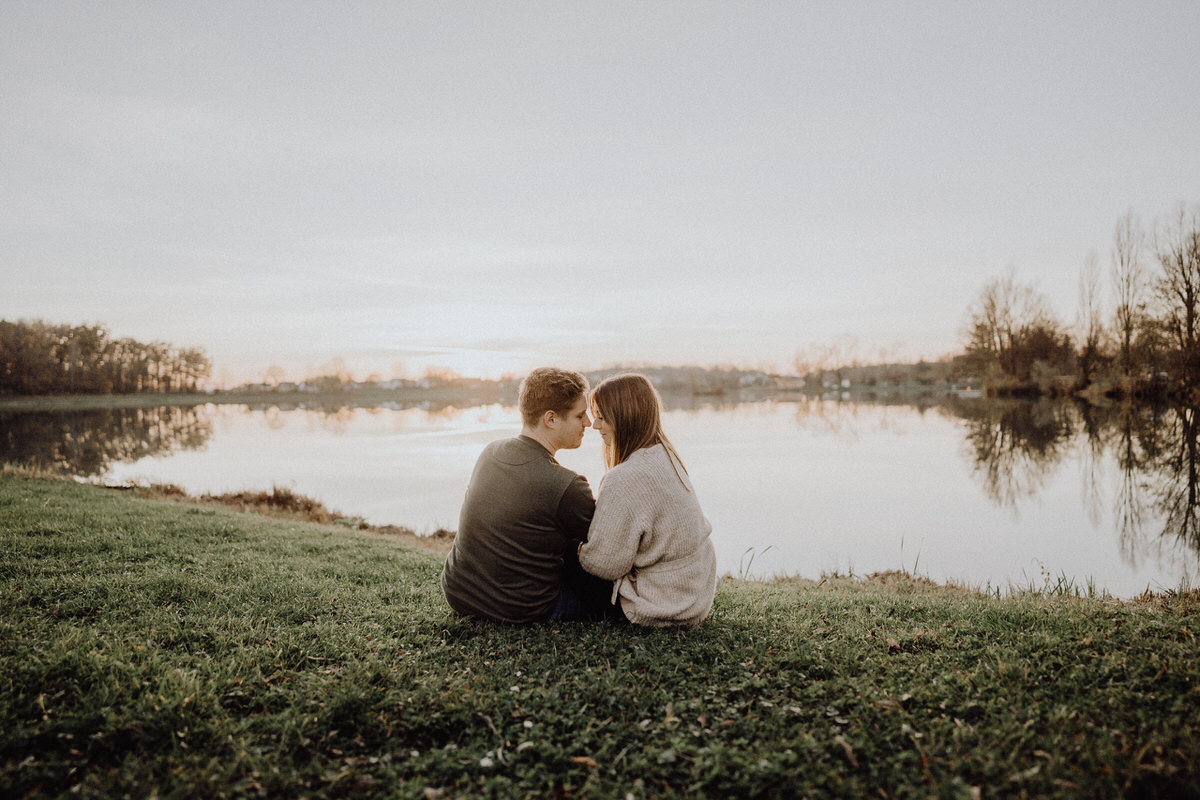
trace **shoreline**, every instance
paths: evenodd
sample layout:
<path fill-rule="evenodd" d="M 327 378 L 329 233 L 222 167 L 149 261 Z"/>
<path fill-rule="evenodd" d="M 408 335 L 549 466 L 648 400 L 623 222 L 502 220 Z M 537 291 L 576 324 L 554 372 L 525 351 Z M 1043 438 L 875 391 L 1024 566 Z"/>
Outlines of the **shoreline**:
<path fill-rule="evenodd" d="M 338 526 L 346 529 L 395 539 L 423 550 L 444 554 L 450 550 L 457 532 L 441 527 L 429 533 L 420 533 L 408 526 L 370 523 L 363 517 L 328 508 L 320 501 L 279 486 L 272 486 L 272 490 L 244 490 L 219 494 L 192 495 L 175 484 L 135 483 L 113 484 L 60 475 L 8 464 L 0 464 L 0 479 L 11 476 L 44 479 L 94 487 L 114 492 L 129 492 L 140 499 L 168 501 L 203 508 L 217 507 L 263 517 Z M 754 585 L 794 585 L 800 587 L 818 587 L 828 584 L 871 586 L 901 585 L 908 591 L 937 591 L 996 598 L 1009 598 L 1023 596 L 1070 597 L 1122 604 L 1135 604 L 1182 599 L 1200 603 L 1200 587 L 1181 586 L 1147 590 L 1127 598 L 1116 597 L 1105 591 L 1096 591 L 1090 580 L 1064 576 L 1047 577 L 1042 587 L 1011 584 L 1007 587 L 975 586 L 952 580 L 938 581 L 902 568 L 882 570 L 860 575 L 822 572 L 816 579 L 793 574 L 776 574 L 769 577 L 748 577 L 727 572 L 719 577 L 720 581 Z"/>
<path fill-rule="evenodd" d="M 384 388 L 364 387 L 318 391 L 234 390 L 188 393 L 95 395 L 0 396 L 0 411 L 43 411 L 157 407 L 164 406 L 192 407 L 206 405 L 273 405 L 295 408 L 313 405 L 370 407 L 388 404 L 416 407 L 424 405 L 482 405 L 495 403 L 516 406 L 517 381 L 480 381 L 445 386 Z M 835 401 L 929 403 L 985 399 L 979 390 L 961 390 L 953 383 L 925 384 L 903 383 L 874 386 L 857 384 L 847 389 L 815 389 L 789 386 L 726 386 L 710 389 L 671 385 L 657 387 L 665 404 L 670 407 L 813 398 Z"/>
<path fill-rule="evenodd" d="M 450 550 L 457 532 L 440 527 L 430 533 L 421 533 L 407 526 L 391 524 L 378 525 L 370 523 L 363 517 L 327 508 L 322 502 L 274 485 L 270 491 L 245 490 L 217 495 L 193 495 L 172 484 L 106 484 L 98 482 L 78 481 L 114 491 L 131 491 L 140 498 L 169 500 L 199 506 L 217 506 L 245 513 L 341 526 L 347 529 L 389 537 L 395 537 L 421 548 L 444 554 Z M 1137 595 L 1126 598 L 1115 597 L 1105 590 L 1097 591 L 1090 579 L 1065 576 L 1046 576 L 1042 587 L 1011 584 L 1006 587 L 974 586 L 951 579 L 940 582 L 902 568 L 881 570 L 860 575 L 823 571 L 816 579 L 794 574 L 775 574 L 769 577 L 749 577 L 726 572 L 718 580 L 752 584 L 792 584 L 800 586 L 820 586 L 827 583 L 876 584 L 902 583 L 910 590 L 957 592 L 985 597 L 1009 597 L 1023 595 L 1073 597 L 1120 603 L 1138 603 L 1166 597 L 1193 597 L 1200 603 L 1200 587 L 1169 587 L 1156 591 L 1148 587 Z"/>
<path fill-rule="evenodd" d="M 79 481 L 113 491 L 130 491 L 140 498 L 166 500 L 204 507 L 216 506 L 244 513 L 316 523 L 338 525 L 348 529 L 397 538 L 419 547 L 441 553 L 448 552 L 457 532 L 442 528 L 423 534 L 410 527 L 391 524 L 378 525 L 367 522 L 365 518 L 328 508 L 320 501 L 279 486 L 273 486 L 271 491 L 244 490 L 216 495 L 208 494 L 194 495 L 173 484 L 107 484 L 99 482 Z"/>

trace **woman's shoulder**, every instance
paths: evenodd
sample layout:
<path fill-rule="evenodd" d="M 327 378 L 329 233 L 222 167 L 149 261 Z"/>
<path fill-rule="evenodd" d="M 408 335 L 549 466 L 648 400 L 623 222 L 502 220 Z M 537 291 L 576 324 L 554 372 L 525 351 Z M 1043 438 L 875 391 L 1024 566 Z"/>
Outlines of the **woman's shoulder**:
<path fill-rule="evenodd" d="M 660 443 L 637 450 L 624 462 L 612 468 L 606 476 L 606 480 L 613 475 L 619 475 L 621 480 L 643 480 L 649 476 L 655 475 L 666 471 L 674 475 L 671 458 L 664 446 Z"/>

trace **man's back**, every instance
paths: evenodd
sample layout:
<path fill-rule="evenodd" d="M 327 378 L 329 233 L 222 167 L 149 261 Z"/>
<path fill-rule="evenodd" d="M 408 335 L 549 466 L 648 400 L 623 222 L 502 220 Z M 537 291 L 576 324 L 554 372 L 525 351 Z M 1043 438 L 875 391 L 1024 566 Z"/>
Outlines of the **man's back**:
<path fill-rule="evenodd" d="M 558 464 L 547 449 L 527 435 L 488 444 L 477 462 L 461 510 L 458 533 L 442 572 L 442 586 L 448 602 L 458 612 L 506 622 L 526 622 L 546 619 L 555 608 L 560 589 L 564 555 L 573 554 L 578 541 L 585 540 L 595 503 L 586 479 Z"/>

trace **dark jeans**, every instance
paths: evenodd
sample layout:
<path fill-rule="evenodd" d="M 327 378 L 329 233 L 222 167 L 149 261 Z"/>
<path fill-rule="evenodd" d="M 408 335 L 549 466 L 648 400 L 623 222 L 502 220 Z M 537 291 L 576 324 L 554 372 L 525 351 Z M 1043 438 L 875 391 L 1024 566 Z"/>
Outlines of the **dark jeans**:
<path fill-rule="evenodd" d="M 552 621 L 569 620 L 601 621 L 605 620 L 620 621 L 628 621 L 620 607 L 620 602 L 612 603 L 613 583 L 589 574 L 579 565 L 577 557 L 573 553 L 564 558 L 564 570 L 558 603 L 550 618 Z"/>

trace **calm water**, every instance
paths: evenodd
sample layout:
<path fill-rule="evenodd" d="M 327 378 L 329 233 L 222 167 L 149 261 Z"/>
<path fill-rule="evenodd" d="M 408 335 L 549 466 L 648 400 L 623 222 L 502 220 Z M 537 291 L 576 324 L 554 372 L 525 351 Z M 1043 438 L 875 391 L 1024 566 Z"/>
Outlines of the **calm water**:
<path fill-rule="evenodd" d="M 712 527 L 722 572 L 758 577 L 907 569 L 934 578 L 996 588 L 1054 585 L 1062 577 L 1126 598 L 1149 589 L 1178 588 L 1200 576 L 1200 525 L 1197 521 L 1197 415 L 1194 409 L 1104 410 L 1066 405 L 966 401 L 931 407 L 823 401 L 815 398 L 669 410 L 664 425 L 683 456 Z M 485 443 L 519 431 L 516 408 L 496 405 L 459 409 L 350 408 L 318 410 L 208 405 L 202 407 L 62 412 L 0 412 L 0 460 L 58 466 L 72 473 L 114 481 L 174 482 L 194 494 L 285 486 L 350 515 L 427 530 L 456 527 L 459 504 L 475 459 Z M 559 452 L 559 460 L 598 486 L 603 473 L 599 436 L 590 430 L 580 450 Z"/>

